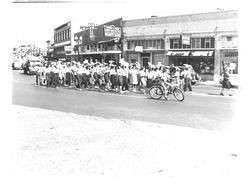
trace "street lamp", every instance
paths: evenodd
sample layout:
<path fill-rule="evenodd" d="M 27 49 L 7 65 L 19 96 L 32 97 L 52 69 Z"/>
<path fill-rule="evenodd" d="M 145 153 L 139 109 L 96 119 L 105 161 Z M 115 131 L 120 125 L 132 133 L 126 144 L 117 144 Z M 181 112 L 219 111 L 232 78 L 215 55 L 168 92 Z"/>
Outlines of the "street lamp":
<path fill-rule="evenodd" d="M 82 36 L 79 36 L 79 38 L 76 34 L 75 39 L 76 42 L 77 40 L 78 50 L 78 62 L 79 60 L 79 44 L 82 40 Z"/>

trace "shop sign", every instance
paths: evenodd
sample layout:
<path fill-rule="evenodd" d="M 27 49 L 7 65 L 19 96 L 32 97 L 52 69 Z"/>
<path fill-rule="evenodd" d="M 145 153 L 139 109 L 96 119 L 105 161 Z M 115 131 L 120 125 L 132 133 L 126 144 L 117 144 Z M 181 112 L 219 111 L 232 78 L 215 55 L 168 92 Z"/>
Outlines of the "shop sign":
<path fill-rule="evenodd" d="M 141 46 L 136 46 L 135 48 L 135 52 L 143 52 L 143 47 Z"/>
<path fill-rule="evenodd" d="M 94 23 L 90 23 L 88 24 L 89 30 L 89 36 L 91 41 L 94 41 L 95 39 L 94 30 L 96 25 Z"/>
<path fill-rule="evenodd" d="M 94 27 L 91 26 L 89 29 L 90 36 L 90 40 L 93 41 L 94 41 L 95 37 L 94 32 Z"/>
<path fill-rule="evenodd" d="M 104 36 L 109 37 L 121 37 L 121 28 L 119 27 L 113 26 L 115 25 L 109 25 L 111 26 L 104 25 Z"/>
<path fill-rule="evenodd" d="M 190 45 L 190 36 L 188 35 L 183 35 L 181 36 L 182 42 L 182 44 L 189 45 Z"/>
<path fill-rule="evenodd" d="M 74 47 L 72 46 L 64 46 L 65 53 L 67 54 L 71 54 L 73 51 Z"/>

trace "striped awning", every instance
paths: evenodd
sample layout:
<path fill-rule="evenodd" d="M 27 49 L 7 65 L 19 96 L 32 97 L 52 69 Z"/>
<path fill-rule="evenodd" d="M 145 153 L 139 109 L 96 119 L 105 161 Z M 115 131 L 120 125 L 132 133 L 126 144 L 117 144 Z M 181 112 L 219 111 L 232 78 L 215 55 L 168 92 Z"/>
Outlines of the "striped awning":
<path fill-rule="evenodd" d="M 192 51 L 191 54 L 193 56 L 212 56 L 213 55 L 213 51 Z"/>
<path fill-rule="evenodd" d="M 191 51 L 168 51 L 166 55 L 169 56 L 189 56 L 190 52 Z"/>

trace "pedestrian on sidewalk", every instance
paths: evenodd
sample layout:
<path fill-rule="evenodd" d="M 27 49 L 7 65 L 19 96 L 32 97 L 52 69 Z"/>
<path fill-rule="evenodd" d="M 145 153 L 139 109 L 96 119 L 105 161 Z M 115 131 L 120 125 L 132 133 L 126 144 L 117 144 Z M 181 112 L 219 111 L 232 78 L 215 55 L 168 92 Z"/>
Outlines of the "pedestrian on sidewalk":
<path fill-rule="evenodd" d="M 185 69 L 182 73 L 184 80 L 184 92 L 188 91 L 186 90 L 189 89 L 187 90 L 192 91 L 191 83 L 192 79 L 190 68 L 186 67 L 185 68 Z"/>
<path fill-rule="evenodd" d="M 229 96 L 233 96 L 232 95 L 230 91 L 231 85 L 229 78 L 229 70 L 227 69 L 225 69 L 225 72 L 223 74 L 222 84 L 222 88 L 220 94 L 222 97 L 224 94 L 223 95 L 224 89 L 227 89 Z"/>
<path fill-rule="evenodd" d="M 132 88 L 133 92 L 136 92 L 137 91 L 136 87 L 138 83 L 138 76 L 137 78 L 138 70 L 136 69 L 136 65 L 134 64 L 132 69 L 130 71 L 132 78 L 132 86 L 133 84 Z"/>

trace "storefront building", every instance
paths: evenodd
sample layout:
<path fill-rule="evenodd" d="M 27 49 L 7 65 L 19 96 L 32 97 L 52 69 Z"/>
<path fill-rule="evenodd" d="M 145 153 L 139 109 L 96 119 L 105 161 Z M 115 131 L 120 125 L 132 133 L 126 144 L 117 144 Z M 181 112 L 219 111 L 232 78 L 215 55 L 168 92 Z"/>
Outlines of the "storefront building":
<path fill-rule="evenodd" d="M 103 62 L 107 62 L 111 60 L 118 62 L 122 56 L 122 41 L 121 43 L 122 35 L 122 18 L 121 18 L 105 23 L 101 25 L 95 25 L 90 23 L 87 27 L 82 27 L 82 31 L 78 32 L 74 34 L 74 48 L 72 52 L 67 54 L 73 60 L 81 61 L 81 62 L 85 60 Z"/>
<path fill-rule="evenodd" d="M 184 64 L 191 64 L 195 70 L 200 74 L 203 80 L 213 80 L 218 81 L 221 73 L 222 73 L 222 64 L 225 63 L 229 65 L 232 73 L 237 74 L 238 72 L 238 50 L 237 39 L 238 35 L 237 30 L 237 11 L 222 11 L 218 12 L 215 12 L 196 14 L 162 17 L 154 17 L 143 19 L 123 21 L 123 29 L 124 33 L 123 46 L 125 60 L 131 63 L 136 61 L 140 63 L 141 66 L 147 66 L 148 62 L 157 65 L 159 62 L 165 65 L 173 64 L 177 66 Z"/>
<path fill-rule="evenodd" d="M 74 32 L 80 27 L 77 27 L 77 23 L 74 22 L 74 21 L 71 21 L 67 22 L 54 29 L 54 34 L 52 42 L 53 42 L 53 58 L 59 60 L 66 60 L 67 56 L 66 55 L 68 48 L 72 48 L 74 43 Z"/>

